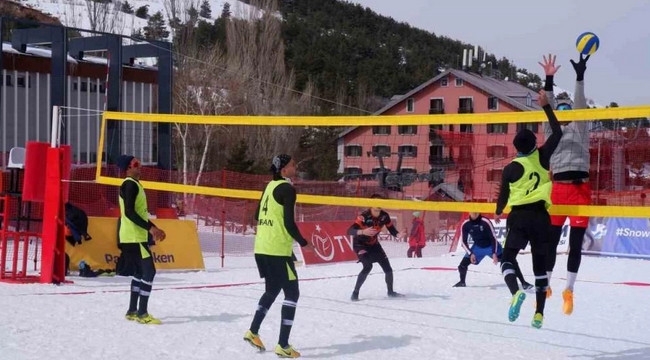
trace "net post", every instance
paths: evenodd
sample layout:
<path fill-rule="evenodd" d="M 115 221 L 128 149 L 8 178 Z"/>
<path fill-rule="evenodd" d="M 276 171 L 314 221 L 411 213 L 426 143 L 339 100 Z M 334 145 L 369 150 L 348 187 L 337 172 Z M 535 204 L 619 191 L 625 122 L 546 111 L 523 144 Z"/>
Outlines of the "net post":
<path fill-rule="evenodd" d="M 222 197 L 222 205 L 221 224 L 222 228 L 221 249 L 221 265 L 222 269 L 224 267 L 225 257 L 225 220 L 226 208 L 225 197 Z M 225 186 L 226 182 L 226 171 L 222 169 L 222 186 L 226 187 Z"/>
<path fill-rule="evenodd" d="M 65 217 L 62 180 L 63 170 L 63 153 L 59 145 L 61 119 L 59 106 L 53 106 L 52 119 L 52 128 L 50 146 L 47 150 L 47 163 L 43 215 L 41 272 L 40 283 L 63 283 L 65 279 L 65 249 L 64 230 Z"/>

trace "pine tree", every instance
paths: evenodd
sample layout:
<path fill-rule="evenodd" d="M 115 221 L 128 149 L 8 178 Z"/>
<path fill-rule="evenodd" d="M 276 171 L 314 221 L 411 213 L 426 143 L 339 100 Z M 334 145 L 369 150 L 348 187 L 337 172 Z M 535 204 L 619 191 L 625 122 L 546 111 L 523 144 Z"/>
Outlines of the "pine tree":
<path fill-rule="evenodd" d="M 191 23 L 193 23 L 197 21 L 199 14 L 198 10 L 194 7 L 194 4 L 192 4 L 190 8 L 187 10 L 187 14 Z"/>
<path fill-rule="evenodd" d="M 134 9 L 128 1 L 125 1 L 121 6 L 121 11 L 124 13 L 128 14 L 132 14 L 134 13 Z"/>
<path fill-rule="evenodd" d="M 211 11 L 210 2 L 209 4 L 208 0 L 203 0 L 203 2 L 201 3 L 199 15 L 204 18 L 211 18 Z"/>
<path fill-rule="evenodd" d="M 225 169 L 228 170 L 241 173 L 252 173 L 253 170 L 254 160 L 251 160 L 248 156 L 248 145 L 245 140 L 241 140 L 237 145 L 232 148 L 228 157 L 227 162 Z"/>
<path fill-rule="evenodd" d="M 146 19 L 149 17 L 148 14 L 148 5 L 144 5 L 137 9 L 135 13 L 135 16 L 139 18 Z"/>
<path fill-rule="evenodd" d="M 225 2 L 223 6 L 222 11 L 220 18 L 222 19 L 226 19 L 230 18 L 231 14 L 231 10 L 230 9 L 231 5 L 227 2 Z"/>
<path fill-rule="evenodd" d="M 165 25 L 165 21 L 161 12 L 159 10 L 149 18 L 147 24 L 144 28 L 144 35 L 147 40 L 163 40 L 169 37 L 169 32 Z"/>

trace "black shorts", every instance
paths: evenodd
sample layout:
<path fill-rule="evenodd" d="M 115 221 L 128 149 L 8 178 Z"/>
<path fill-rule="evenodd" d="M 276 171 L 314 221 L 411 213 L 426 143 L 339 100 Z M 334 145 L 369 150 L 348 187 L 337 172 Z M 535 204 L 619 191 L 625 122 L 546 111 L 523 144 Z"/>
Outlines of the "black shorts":
<path fill-rule="evenodd" d="M 155 274 L 155 265 L 152 252 L 148 245 L 145 243 L 128 243 L 124 244 L 121 244 L 121 254 L 116 265 L 116 271 L 117 275 L 126 276 L 133 276 L 138 278 L 147 277 L 147 278 L 151 277 L 151 273 Z"/>
<path fill-rule="evenodd" d="M 524 249 L 530 241 L 532 251 L 537 254 L 545 254 L 547 250 L 549 238 L 550 216 L 546 210 L 540 209 L 513 209 L 507 219 L 507 233 L 505 242 L 503 248 Z"/>
<path fill-rule="evenodd" d="M 280 286 L 290 281 L 297 281 L 298 279 L 294 263 L 290 255 L 286 257 L 280 256 L 276 256 L 261 254 L 255 254 L 255 259 L 260 277 L 264 278 L 268 281 L 277 282 Z"/>
<path fill-rule="evenodd" d="M 379 242 L 376 243 L 371 245 L 354 244 L 353 248 L 360 262 L 366 262 L 375 263 L 388 258 L 383 248 Z"/>

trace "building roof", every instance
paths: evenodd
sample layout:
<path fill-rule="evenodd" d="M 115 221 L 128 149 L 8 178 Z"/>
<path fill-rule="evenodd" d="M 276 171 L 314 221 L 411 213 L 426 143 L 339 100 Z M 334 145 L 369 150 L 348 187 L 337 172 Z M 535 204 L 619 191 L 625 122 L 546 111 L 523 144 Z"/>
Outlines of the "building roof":
<path fill-rule="evenodd" d="M 536 92 L 518 83 L 494 78 L 455 69 L 448 69 L 418 86 L 404 95 L 393 96 L 388 104 L 372 115 L 380 115 L 384 113 L 401 102 L 409 98 L 443 78 L 452 75 L 464 81 L 510 105 L 522 111 L 527 111 L 540 110 L 541 108 L 534 100 L 531 106 L 527 106 L 527 99 L 530 95 L 535 100 Z M 351 127 L 342 132 L 338 137 L 343 137 L 358 127 Z"/>

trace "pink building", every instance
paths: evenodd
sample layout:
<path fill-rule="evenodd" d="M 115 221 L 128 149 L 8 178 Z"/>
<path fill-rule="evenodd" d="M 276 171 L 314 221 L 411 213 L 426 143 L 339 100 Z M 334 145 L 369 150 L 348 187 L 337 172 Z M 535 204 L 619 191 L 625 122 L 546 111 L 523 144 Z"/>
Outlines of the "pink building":
<path fill-rule="evenodd" d="M 408 184 L 400 188 L 405 198 L 427 199 L 433 195 L 454 200 L 495 201 L 503 167 L 515 156 L 512 139 L 520 127 L 527 127 L 537 133 L 539 142 L 543 141 L 543 130 L 541 124 L 530 124 L 452 125 L 396 126 L 389 124 L 381 126 L 350 128 L 341 134 L 338 143 L 339 172 L 345 174 L 345 180 L 368 181 L 378 181 L 377 173 L 381 173 L 380 156 L 389 172 L 383 176 L 385 186 L 394 185 L 400 178 Z M 541 110 L 536 101 L 537 94 L 532 90 L 513 82 L 453 69 L 443 72 L 404 95 L 397 96 L 387 105 L 374 115 L 443 114 L 522 111 Z M 396 173 L 400 157 L 402 153 L 401 174 Z"/>

